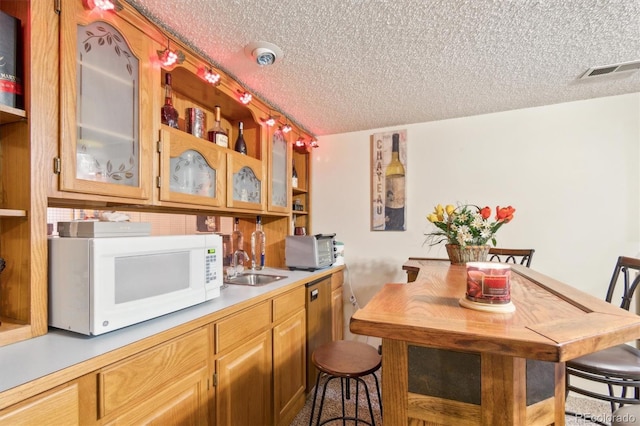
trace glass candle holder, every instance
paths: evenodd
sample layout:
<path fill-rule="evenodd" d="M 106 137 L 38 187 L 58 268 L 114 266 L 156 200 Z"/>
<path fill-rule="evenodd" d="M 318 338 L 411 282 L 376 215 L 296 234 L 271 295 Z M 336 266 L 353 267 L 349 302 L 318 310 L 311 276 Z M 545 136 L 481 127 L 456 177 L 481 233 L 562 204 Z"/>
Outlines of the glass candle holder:
<path fill-rule="evenodd" d="M 508 304 L 511 300 L 511 290 L 510 279 L 511 269 L 509 265 L 493 262 L 470 262 L 466 264 L 467 276 L 467 291 L 465 295 L 466 299 L 477 303 L 496 304 Z"/>

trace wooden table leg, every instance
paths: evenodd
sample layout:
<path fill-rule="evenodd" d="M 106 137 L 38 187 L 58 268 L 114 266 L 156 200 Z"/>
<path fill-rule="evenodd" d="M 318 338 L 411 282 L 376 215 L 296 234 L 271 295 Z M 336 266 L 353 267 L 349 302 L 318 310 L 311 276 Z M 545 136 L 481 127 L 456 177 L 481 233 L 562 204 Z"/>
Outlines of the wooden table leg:
<path fill-rule="evenodd" d="M 490 426 L 501 425 L 526 425 L 526 359 L 485 353 L 481 353 L 481 409 L 482 425 Z"/>
<path fill-rule="evenodd" d="M 565 397 L 566 375 L 565 362 L 555 364 L 555 387 L 554 410 L 554 426 L 565 426 L 565 407 L 566 399 Z"/>
<path fill-rule="evenodd" d="M 396 425 L 400 426 L 408 424 L 408 400 L 407 396 L 408 384 L 408 346 L 406 342 L 387 339 L 382 339 L 382 401 L 384 412 L 384 417 L 383 421 L 385 425 Z"/>

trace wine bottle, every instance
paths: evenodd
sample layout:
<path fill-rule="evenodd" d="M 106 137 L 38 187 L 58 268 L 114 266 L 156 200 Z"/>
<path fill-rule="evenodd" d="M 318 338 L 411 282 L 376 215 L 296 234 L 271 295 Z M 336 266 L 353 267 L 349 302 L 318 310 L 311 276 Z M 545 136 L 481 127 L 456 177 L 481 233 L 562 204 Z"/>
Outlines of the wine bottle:
<path fill-rule="evenodd" d="M 245 141 L 243 137 L 243 122 L 239 122 L 238 127 L 238 134 L 234 147 L 235 151 L 245 155 L 247 155 L 247 147 Z"/>
<path fill-rule="evenodd" d="M 261 220 L 261 216 L 257 216 L 256 221 L 256 229 L 252 232 L 251 237 L 251 257 L 252 269 L 256 270 L 260 270 L 264 268 L 265 264 L 265 256 L 266 236 L 262 228 Z"/>
<path fill-rule="evenodd" d="M 178 127 L 178 120 L 179 116 L 178 111 L 174 108 L 172 100 L 172 78 L 170 73 L 165 73 L 165 102 L 161 109 L 161 123 L 177 129 Z"/>
<path fill-rule="evenodd" d="M 387 166 L 385 172 L 385 189 L 386 193 L 385 214 L 385 230 L 405 230 L 405 169 L 399 158 L 399 134 L 395 132 L 392 136 L 392 148 L 391 161 Z"/>
<path fill-rule="evenodd" d="M 292 163 L 292 186 L 293 188 L 297 188 L 298 186 L 298 176 L 295 165 L 295 160 L 293 160 Z"/>
<path fill-rule="evenodd" d="M 215 121 L 214 125 L 212 129 L 208 131 L 208 140 L 215 143 L 220 146 L 228 148 L 228 134 L 225 130 L 221 125 L 221 119 L 220 106 L 215 105 Z"/>

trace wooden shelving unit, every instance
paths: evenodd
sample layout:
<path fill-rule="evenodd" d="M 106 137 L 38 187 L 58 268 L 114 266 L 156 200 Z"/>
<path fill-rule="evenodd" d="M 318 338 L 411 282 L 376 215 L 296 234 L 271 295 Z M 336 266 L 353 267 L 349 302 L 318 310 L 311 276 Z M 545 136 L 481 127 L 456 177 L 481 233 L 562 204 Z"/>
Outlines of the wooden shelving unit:
<path fill-rule="evenodd" d="M 6 261 L 6 267 L 0 275 L 0 347 L 45 334 L 47 330 L 47 258 L 46 201 L 44 160 L 36 156 L 34 141 L 44 145 L 57 136 L 57 73 L 40 72 L 36 77 L 31 71 L 57 69 L 58 57 L 56 41 L 49 37 L 32 38 L 35 32 L 43 34 L 56 29 L 57 16 L 50 2 L 42 2 L 19 0 L 3 0 L 0 4 L 0 10 L 17 18 L 21 21 L 22 43 L 21 49 L 23 66 L 22 82 L 25 109 L 0 105 L 0 188 L 2 195 L 0 202 L 0 256 Z"/>

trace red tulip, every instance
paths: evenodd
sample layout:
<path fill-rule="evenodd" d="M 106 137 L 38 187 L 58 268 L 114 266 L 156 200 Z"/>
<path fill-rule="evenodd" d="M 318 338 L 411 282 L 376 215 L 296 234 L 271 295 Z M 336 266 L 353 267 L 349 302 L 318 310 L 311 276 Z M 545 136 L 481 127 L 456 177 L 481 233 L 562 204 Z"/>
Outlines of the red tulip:
<path fill-rule="evenodd" d="M 500 208 L 498 205 L 496 208 L 496 219 L 497 221 L 506 223 L 512 220 L 515 210 L 516 209 L 511 206 Z"/>
<path fill-rule="evenodd" d="M 491 215 L 491 211 L 490 207 L 486 206 L 480 210 L 480 213 L 483 219 L 488 219 Z"/>

